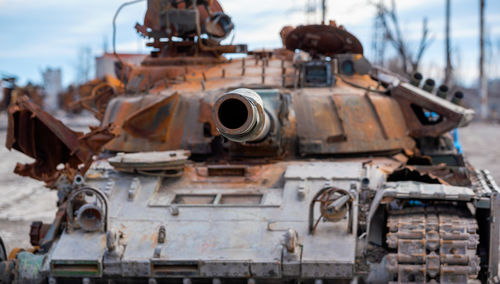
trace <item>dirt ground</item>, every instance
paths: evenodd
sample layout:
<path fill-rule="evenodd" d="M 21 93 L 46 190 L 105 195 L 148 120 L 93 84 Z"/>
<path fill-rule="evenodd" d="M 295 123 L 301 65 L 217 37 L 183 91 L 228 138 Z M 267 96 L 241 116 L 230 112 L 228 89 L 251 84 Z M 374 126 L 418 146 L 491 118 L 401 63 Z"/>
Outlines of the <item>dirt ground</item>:
<path fill-rule="evenodd" d="M 31 179 L 18 176 L 11 173 L 17 162 L 26 163 L 32 160 L 17 151 L 9 151 L 4 147 L 6 135 L 5 128 L 0 124 L 0 229 L 0 235 L 4 240 L 8 250 L 17 247 L 29 247 L 29 227 L 32 221 L 37 220 L 50 222 L 55 214 L 57 197 L 55 192 L 44 189 L 42 183 Z M 460 138 L 465 154 L 471 163 L 478 168 L 489 169 L 497 181 L 500 182 L 500 145 L 500 124 L 495 125 L 482 123 L 475 123 L 459 131 Z"/>
<path fill-rule="evenodd" d="M 32 159 L 16 151 L 8 151 L 5 147 L 6 130 L 0 130 L 0 225 L 0 235 L 5 243 L 7 251 L 16 247 L 29 247 L 29 231 L 31 222 L 35 220 L 50 222 L 55 215 L 57 197 L 55 191 L 49 191 L 43 187 L 43 183 L 29 178 L 25 178 L 12 173 L 17 162 L 26 163 L 33 161 Z"/>

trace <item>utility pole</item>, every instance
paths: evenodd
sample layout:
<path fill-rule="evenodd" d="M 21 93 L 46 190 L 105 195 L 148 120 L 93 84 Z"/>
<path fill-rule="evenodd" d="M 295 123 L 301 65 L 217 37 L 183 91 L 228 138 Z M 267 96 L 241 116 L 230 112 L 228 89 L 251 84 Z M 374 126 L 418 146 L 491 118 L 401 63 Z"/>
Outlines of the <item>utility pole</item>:
<path fill-rule="evenodd" d="M 485 57 L 484 46 L 484 18 L 485 4 L 485 0 L 480 0 L 480 47 L 479 70 L 479 76 L 481 108 L 481 118 L 485 120 L 488 116 L 488 98 L 487 81 L 487 77 L 484 71 L 484 61 Z"/>
<path fill-rule="evenodd" d="M 445 14 L 446 14 L 445 35 L 445 51 L 446 59 L 445 76 L 444 83 L 445 85 L 449 85 L 451 80 L 452 75 L 451 56 L 450 35 L 450 5 L 451 0 L 446 0 L 446 10 Z"/>
<path fill-rule="evenodd" d="M 326 11 L 327 9 L 326 4 L 326 0 L 322 0 L 322 22 L 321 22 L 323 25 L 326 24 Z"/>

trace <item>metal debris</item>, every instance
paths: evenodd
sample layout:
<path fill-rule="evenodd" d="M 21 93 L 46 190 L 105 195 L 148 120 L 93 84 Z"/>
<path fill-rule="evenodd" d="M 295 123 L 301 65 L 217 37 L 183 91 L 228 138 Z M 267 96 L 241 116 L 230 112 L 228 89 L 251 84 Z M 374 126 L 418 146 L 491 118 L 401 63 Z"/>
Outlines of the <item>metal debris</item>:
<path fill-rule="evenodd" d="M 35 159 L 33 164 L 17 164 L 14 172 L 23 176 L 28 176 L 45 182 L 50 188 L 63 172 L 71 182 L 77 173 L 84 173 L 93 161 L 93 156 L 99 153 L 102 146 L 115 136 L 111 132 L 111 126 L 92 128 L 90 133 L 84 134 L 73 131 L 32 102 L 26 97 L 21 97 L 14 105 L 9 108 L 9 120 L 6 144 L 7 149 L 15 149 Z M 64 165 L 63 169 L 57 170 L 60 164 Z"/>

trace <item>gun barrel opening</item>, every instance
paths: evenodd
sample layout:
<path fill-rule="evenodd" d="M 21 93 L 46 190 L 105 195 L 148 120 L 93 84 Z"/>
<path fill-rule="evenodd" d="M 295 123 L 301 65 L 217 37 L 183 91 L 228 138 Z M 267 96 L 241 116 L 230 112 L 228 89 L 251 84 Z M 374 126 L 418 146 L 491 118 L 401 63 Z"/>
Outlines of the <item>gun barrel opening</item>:
<path fill-rule="evenodd" d="M 435 81 L 434 80 L 429 78 L 430 79 L 425 80 L 424 85 L 422 88 L 424 90 L 430 93 L 432 93 L 433 90 L 435 85 Z"/>
<path fill-rule="evenodd" d="M 249 112 L 246 105 L 241 101 L 237 99 L 229 98 L 231 99 L 226 100 L 222 102 L 218 110 L 218 117 L 220 121 L 226 128 L 233 129 L 237 129 L 243 126 L 249 117 Z"/>
<path fill-rule="evenodd" d="M 449 90 L 448 86 L 444 85 L 441 85 L 438 89 L 436 95 L 437 93 L 437 96 L 442 98 L 445 99 L 446 99 L 448 94 Z"/>
<path fill-rule="evenodd" d="M 241 88 L 227 93 L 218 98 L 214 106 L 213 113 L 213 120 L 220 134 L 230 140 L 237 142 L 254 142 L 264 139 L 267 135 L 270 129 L 270 119 L 264 108 L 262 98 L 253 90 Z"/>
<path fill-rule="evenodd" d="M 410 84 L 411 84 L 417 87 L 419 86 L 423 78 L 423 75 L 421 73 L 417 72 L 416 72 L 414 73 L 413 73 L 410 79 Z"/>

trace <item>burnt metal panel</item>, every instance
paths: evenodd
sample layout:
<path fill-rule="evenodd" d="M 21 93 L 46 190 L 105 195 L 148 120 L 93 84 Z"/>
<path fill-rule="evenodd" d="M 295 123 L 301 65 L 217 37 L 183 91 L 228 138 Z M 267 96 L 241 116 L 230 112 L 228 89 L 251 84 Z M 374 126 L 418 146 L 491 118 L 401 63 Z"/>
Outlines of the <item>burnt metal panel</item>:
<path fill-rule="evenodd" d="M 305 95 L 303 90 L 294 97 L 294 107 L 296 111 L 297 134 L 299 139 L 299 149 L 302 154 L 331 154 L 356 153 L 398 150 L 415 147 L 414 141 L 408 136 L 403 115 L 393 98 L 376 94 L 371 95 L 358 93 L 341 93 L 314 95 Z"/>
<path fill-rule="evenodd" d="M 462 107 L 407 83 L 401 83 L 391 91 L 391 95 L 397 100 L 404 115 L 411 136 L 418 137 L 437 137 L 444 134 L 449 131 L 458 127 L 462 127 L 468 125 L 473 118 L 474 114 L 473 110 Z M 439 120 L 432 122 L 427 122 L 425 117 L 425 112 L 432 112 L 440 116 Z"/>

